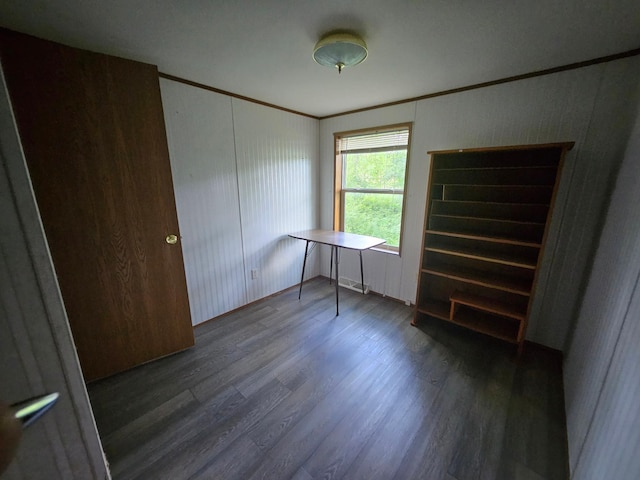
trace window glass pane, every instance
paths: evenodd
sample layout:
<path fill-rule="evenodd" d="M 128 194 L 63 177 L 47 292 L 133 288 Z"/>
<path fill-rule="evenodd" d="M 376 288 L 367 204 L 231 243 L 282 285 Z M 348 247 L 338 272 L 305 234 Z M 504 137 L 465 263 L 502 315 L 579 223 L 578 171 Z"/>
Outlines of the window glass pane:
<path fill-rule="evenodd" d="M 343 188 L 388 189 L 397 189 L 402 190 L 404 186 L 406 159 L 407 154 L 406 150 L 370 153 L 360 153 L 356 154 L 348 153 L 343 155 L 344 165 L 344 181 Z"/>
<path fill-rule="evenodd" d="M 385 239 L 390 246 L 399 247 L 403 197 L 401 194 L 385 194 L 375 193 L 345 192 L 344 219 L 344 232 L 361 234 Z"/>

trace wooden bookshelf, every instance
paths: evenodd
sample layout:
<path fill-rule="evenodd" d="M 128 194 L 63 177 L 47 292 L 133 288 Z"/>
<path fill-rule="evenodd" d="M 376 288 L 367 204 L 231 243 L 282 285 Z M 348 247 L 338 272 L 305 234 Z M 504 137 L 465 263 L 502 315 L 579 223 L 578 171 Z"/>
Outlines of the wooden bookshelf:
<path fill-rule="evenodd" d="M 423 237 L 423 244 L 415 313 L 412 324 L 416 325 L 422 318 L 429 317 L 449 322 L 513 343 L 522 349 L 532 300 L 564 157 L 574 143 L 550 144 L 431 152 L 431 165 Z"/>

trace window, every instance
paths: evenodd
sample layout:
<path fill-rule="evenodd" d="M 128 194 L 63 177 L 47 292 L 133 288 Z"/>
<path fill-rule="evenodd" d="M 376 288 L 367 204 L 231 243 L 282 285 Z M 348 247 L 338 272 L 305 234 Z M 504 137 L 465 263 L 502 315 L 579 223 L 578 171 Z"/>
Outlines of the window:
<path fill-rule="evenodd" d="M 408 154 L 410 138 L 410 124 L 403 124 L 372 129 L 364 131 L 335 133 L 336 166 L 335 173 L 334 225 L 336 230 L 383 238 L 387 241 L 381 248 L 399 252 L 402 229 Z"/>

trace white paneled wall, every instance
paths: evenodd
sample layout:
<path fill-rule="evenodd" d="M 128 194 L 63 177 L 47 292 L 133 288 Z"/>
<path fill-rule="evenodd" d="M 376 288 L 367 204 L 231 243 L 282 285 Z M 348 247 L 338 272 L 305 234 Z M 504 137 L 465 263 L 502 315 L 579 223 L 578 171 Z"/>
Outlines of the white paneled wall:
<path fill-rule="evenodd" d="M 540 274 L 540 287 L 534 303 L 528 339 L 562 350 L 571 319 L 574 315 L 589 257 L 593 251 L 599 221 L 606 205 L 607 188 L 616 169 L 630 128 L 633 105 L 627 101 L 640 73 L 640 59 L 635 58 L 450 95 L 323 120 L 320 125 L 321 227 L 332 227 L 333 132 L 413 121 L 411 152 L 402 257 L 370 251 L 365 262 L 366 280 L 374 291 L 403 300 L 415 302 L 422 227 L 429 167 L 428 151 L 433 150 L 571 141 L 577 145 L 568 156 L 563 174 L 545 257 Z M 359 278 L 355 262 L 346 260 L 340 273 L 351 278 Z M 324 252 L 322 274 L 328 275 L 328 254 Z"/>
<path fill-rule="evenodd" d="M 577 322 L 566 353 L 565 372 L 565 397 L 572 478 L 583 480 L 610 478 L 628 480 L 640 478 L 640 458 L 636 455 L 640 449 L 640 375 L 638 371 L 640 363 L 640 289 L 638 284 L 640 275 L 640 140 L 640 111 L 613 194 Z"/>
<path fill-rule="evenodd" d="M 317 175 L 318 151 L 318 121 L 267 107 L 261 106 L 162 78 L 161 88 L 189 297 L 193 323 L 197 324 L 295 284 L 299 280 L 302 246 L 285 235 L 293 231 L 316 227 L 318 206 Z M 317 264 L 313 260 L 309 266 L 309 276 L 318 275 Z M 258 277 L 253 279 L 250 271 L 255 269 Z"/>
<path fill-rule="evenodd" d="M 318 195 L 317 182 L 318 146 L 318 121 L 233 98 L 233 108 L 243 241 L 245 258 L 245 276 L 247 280 L 247 300 L 252 301 L 265 297 L 299 282 L 305 242 L 288 238 L 287 233 L 318 227 Z M 318 275 L 317 261 L 313 260 L 307 266 L 307 279 Z M 252 278 L 251 271 L 256 270 L 257 278 Z"/>
<path fill-rule="evenodd" d="M 606 64 L 600 67 L 602 71 L 588 126 L 584 134 L 584 142 L 576 143 L 574 167 L 571 178 L 564 179 L 562 194 L 565 199 L 563 218 L 554 218 L 552 225 L 552 242 L 542 270 L 540 297 L 536 299 L 532 315 L 535 323 L 531 325 L 530 338 L 547 345 L 563 350 L 571 321 L 576 317 L 590 266 L 592 261 L 616 172 L 619 168 L 634 120 L 634 108 L 637 97 L 637 83 L 640 76 L 640 56 Z"/>

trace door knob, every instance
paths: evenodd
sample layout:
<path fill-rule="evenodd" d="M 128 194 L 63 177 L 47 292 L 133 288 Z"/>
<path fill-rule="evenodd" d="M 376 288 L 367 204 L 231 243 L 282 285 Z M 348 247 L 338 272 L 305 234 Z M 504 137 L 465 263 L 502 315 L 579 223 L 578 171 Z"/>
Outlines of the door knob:
<path fill-rule="evenodd" d="M 172 234 L 168 235 L 167 235 L 165 239 L 166 243 L 170 244 L 171 245 L 176 244 L 178 239 L 176 235 Z"/>

